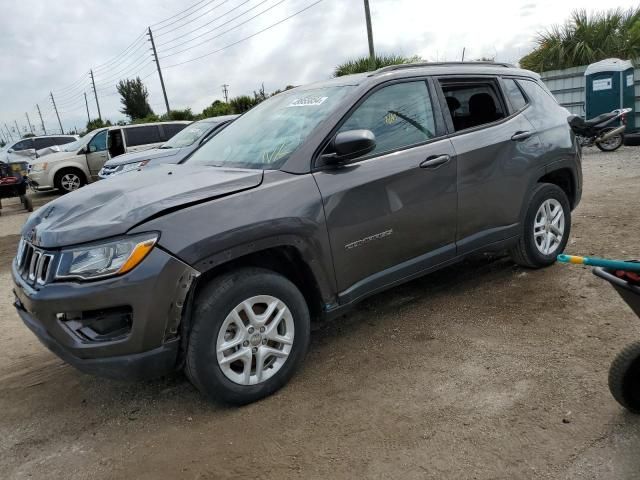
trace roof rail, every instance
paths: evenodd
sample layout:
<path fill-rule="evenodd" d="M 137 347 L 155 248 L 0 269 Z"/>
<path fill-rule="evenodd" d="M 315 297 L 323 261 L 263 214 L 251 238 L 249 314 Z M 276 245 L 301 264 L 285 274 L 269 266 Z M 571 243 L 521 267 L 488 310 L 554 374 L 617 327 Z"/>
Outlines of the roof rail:
<path fill-rule="evenodd" d="M 454 65 L 461 66 L 496 66 L 508 68 L 516 68 L 516 66 L 512 64 L 503 62 L 479 61 L 460 62 L 455 61 L 451 62 L 421 62 L 401 64 L 386 66 L 371 72 L 370 76 L 391 71 L 412 68 L 435 66 L 450 66 Z"/>

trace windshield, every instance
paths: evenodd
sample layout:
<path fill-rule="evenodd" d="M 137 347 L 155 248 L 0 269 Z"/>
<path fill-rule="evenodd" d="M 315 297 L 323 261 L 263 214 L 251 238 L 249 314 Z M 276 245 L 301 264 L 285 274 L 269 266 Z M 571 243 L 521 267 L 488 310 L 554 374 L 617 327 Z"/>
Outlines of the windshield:
<path fill-rule="evenodd" d="M 181 148 L 192 145 L 206 134 L 216 123 L 211 122 L 196 122 L 186 127 L 179 132 L 158 148 L 164 149 Z"/>
<path fill-rule="evenodd" d="M 61 151 L 68 152 L 74 152 L 87 145 L 92 138 L 98 133 L 103 130 L 96 130 L 86 134 L 86 135 L 75 141 L 71 143 L 66 144 L 60 147 Z"/>
<path fill-rule="evenodd" d="M 189 163 L 217 166 L 259 169 L 278 169 L 302 143 L 319 123 L 329 116 L 344 96 L 353 87 L 347 86 L 336 86 L 303 91 L 293 90 L 281 93 L 263 102 L 233 122 L 196 151 L 189 159 Z"/>

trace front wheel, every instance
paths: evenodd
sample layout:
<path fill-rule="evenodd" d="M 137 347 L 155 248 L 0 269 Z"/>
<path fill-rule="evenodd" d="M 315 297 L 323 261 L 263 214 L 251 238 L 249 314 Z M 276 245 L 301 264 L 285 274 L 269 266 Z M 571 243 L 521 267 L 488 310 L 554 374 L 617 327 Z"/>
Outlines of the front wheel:
<path fill-rule="evenodd" d="M 218 277 L 202 288 L 196 297 L 192 328 L 189 337 L 185 370 L 192 383 L 206 396 L 215 401 L 239 405 L 250 403 L 272 394 L 288 382 L 305 357 L 310 337 L 310 316 L 304 297 L 294 284 L 284 277 L 272 271 L 255 268 L 244 268 Z"/>
<path fill-rule="evenodd" d="M 54 186 L 63 193 L 68 193 L 77 190 L 86 184 L 86 178 L 82 171 L 74 168 L 66 168 L 57 173 L 54 180 Z"/>
<path fill-rule="evenodd" d="M 616 150 L 622 146 L 624 142 L 624 134 L 619 134 L 600 142 L 596 142 L 596 146 L 602 151 L 607 152 L 611 152 Z M 610 128 L 604 131 L 612 130 Z"/>
<path fill-rule="evenodd" d="M 608 381 L 610 391 L 617 402 L 628 410 L 634 413 L 640 413 L 640 341 L 627 346 L 615 358 L 610 368 Z"/>
<path fill-rule="evenodd" d="M 521 236 L 517 244 L 509 252 L 516 264 L 530 268 L 539 268 L 551 265 L 555 262 L 558 254 L 562 253 L 567 243 L 571 226 L 571 211 L 567 196 L 561 188 L 554 184 L 540 183 L 534 189 L 530 197 Z"/>

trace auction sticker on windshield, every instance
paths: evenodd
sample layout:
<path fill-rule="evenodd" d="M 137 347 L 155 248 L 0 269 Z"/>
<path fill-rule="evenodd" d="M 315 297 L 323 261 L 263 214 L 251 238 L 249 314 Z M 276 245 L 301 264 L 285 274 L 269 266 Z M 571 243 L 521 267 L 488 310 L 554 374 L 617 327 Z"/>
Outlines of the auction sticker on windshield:
<path fill-rule="evenodd" d="M 318 106 L 328 99 L 328 97 L 310 96 L 296 99 L 287 106 L 289 107 L 297 107 L 314 106 Z"/>

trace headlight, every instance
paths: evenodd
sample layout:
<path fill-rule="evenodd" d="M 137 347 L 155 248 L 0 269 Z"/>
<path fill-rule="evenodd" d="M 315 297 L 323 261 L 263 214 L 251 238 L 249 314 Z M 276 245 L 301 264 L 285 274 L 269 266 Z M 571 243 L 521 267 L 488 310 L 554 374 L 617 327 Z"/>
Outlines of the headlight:
<path fill-rule="evenodd" d="M 125 237 L 107 242 L 63 250 L 61 256 L 56 273 L 56 279 L 76 279 L 89 280 L 124 274 L 137 266 L 145 258 L 155 245 L 158 235 L 154 233 L 136 236 Z"/>
<path fill-rule="evenodd" d="M 44 163 L 34 163 L 31 167 L 30 171 L 33 172 L 37 172 L 46 170 L 48 166 L 48 163 L 46 162 L 42 162 Z"/>

